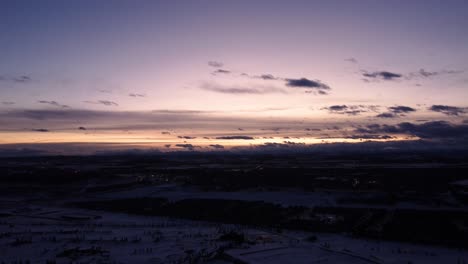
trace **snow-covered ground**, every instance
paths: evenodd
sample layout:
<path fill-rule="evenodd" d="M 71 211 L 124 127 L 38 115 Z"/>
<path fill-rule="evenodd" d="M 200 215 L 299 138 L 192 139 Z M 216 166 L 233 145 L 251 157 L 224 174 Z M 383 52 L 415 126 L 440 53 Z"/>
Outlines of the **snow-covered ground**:
<path fill-rule="evenodd" d="M 235 225 L 216 224 L 158 217 L 137 216 L 97 211 L 35 206 L 29 206 L 3 208 L 0 213 L 0 263 L 240 263 L 418 263 L 468 263 L 468 252 L 455 249 L 381 241 L 357 239 L 337 234 L 314 234 L 303 232 L 284 231 L 280 233 Z M 240 244 L 218 239 L 229 230 L 245 235 L 246 241 Z M 312 235 L 316 236 L 316 241 L 309 241 Z"/>

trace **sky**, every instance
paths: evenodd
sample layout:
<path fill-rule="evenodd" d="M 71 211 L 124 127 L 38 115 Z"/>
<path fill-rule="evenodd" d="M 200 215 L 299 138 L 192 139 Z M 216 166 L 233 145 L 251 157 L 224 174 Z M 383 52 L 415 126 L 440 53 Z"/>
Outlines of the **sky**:
<path fill-rule="evenodd" d="M 2 0 L 0 5 L 0 149 L 7 151 L 44 151 L 61 154 L 131 148 L 153 148 L 165 151 L 222 150 L 239 147 L 308 145 L 338 142 L 397 141 L 467 142 L 468 128 L 468 15 L 468 2 L 463 0 L 387 1 L 362 0 L 300 1 L 251 0 L 247 1 L 168 1 L 47 1 Z"/>

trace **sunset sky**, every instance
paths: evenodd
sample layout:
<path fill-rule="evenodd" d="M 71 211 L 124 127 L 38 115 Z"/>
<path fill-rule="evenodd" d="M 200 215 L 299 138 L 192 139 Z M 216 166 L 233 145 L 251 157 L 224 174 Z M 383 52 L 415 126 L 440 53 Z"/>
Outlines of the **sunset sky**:
<path fill-rule="evenodd" d="M 184 150 L 223 150 L 239 146 L 282 146 L 340 142 L 420 140 L 439 142 L 468 142 L 468 1 L 397 0 L 257 1 L 140 1 L 42 1 L 2 0 L 0 4 L 0 148 L 5 151 L 44 151 L 62 154 L 133 148 L 153 148 L 165 151 Z"/>

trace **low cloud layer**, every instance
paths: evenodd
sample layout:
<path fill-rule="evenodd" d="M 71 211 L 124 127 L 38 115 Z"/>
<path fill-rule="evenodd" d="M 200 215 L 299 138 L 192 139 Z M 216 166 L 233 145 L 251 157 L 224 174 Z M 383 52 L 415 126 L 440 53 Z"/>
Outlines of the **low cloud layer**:
<path fill-rule="evenodd" d="M 405 134 L 419 137 L 425 139 L 443 139 L 466 140 L 468 139 L 468 125 L 464 124 L 454 124 L 444 121 L 433 121 L 420 124 L 416 124 L 408 122 L 405 122 L 394 125 L 390 125 L 372 124 L 362 128 L 358 128 L 355 132 L 363 134 Z"/>
<path fill-rule="evenodd" d="M 216 139 L 225 140 L 252 140 L 255 138 L 251 136 L 238 135 L 240 136 L 224 136 L 216 137 Z"/>
<path fill-rule="evenodd" d="M 175 146 L 177 147 L 186 149 L 192 151 L 196 148 L 199 147 L 192 144 L 176 144 Z"/>
<path fill-rule="evenodd" d="M 222 149 L 226 148 L 222 145 L 218 144 L 212 144 L 208 146 L 215 149 Z"/>

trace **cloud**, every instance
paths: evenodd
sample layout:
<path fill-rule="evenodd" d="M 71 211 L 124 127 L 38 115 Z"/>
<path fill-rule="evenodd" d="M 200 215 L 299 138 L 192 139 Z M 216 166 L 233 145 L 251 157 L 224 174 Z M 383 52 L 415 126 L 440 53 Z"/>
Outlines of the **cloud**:
<path fill-rule="evenodd" d="M 112 92 L 112 90 L 106 89 L 99 89 L 98 91 L 102 93 L 111 94 Z"/>
<path fill-rule="evenodd" d="M 271 74 L 263 74 L 257 77 L 264 80 L 278 80 L 279 78 L 274 76 Z"/>
<path fill-rule="evenodd" d="M 208 63 L 207 64 L 212 67 L 216 68 L 220 68 L 224 66 L 225 65 L 221 62 L 217 61 L 208 61 Z"/>
<path fill-rule="evenodd" d="M 369 78 L 377 80 L 392 80 L 401 78 L 404 75 L 397 73 L 395 73 L 387 71 L 379 71 L 371 72 L 363 71 L 362 75 L 367 78 Z"/>
<path fill-rule="evenodd" d="M 26 75 L 21 75 L 17 76 L 0 76 L 0 81 L 16 83 L 28 83 L 32 81 L 32 78 Z"/>
<path fill-rule="evenodd" d="M 262 94 L 281 93 L 285 94 L 286 92 L 282 89 L 274 87 L 240 87 L 242 86 L 237 87 L 233 87 L 220 85 L 212 83 L 204 83 L 199 87 L 202 89 L 209 91 L 228 94 Z"/>
<path fill-rule="evenodd" d="M 443 121 L 433 121 L 420 124 L 415 124 L 407 122 L 400 123 L 395 125 L 387 125 L 373 124 L 369 125 L 364 128 L 360 128 L 356 129 L 356 132 L 364 134 L 406 134 L 419 137 L 425 139 L 451 139 L 466 140 L 468 136 L 468 125 L 462 124 L 463 125 L 458 125 Z"/>
<path fill-rule="evenodd" d="M 100 100 L 96 101 L 83 101 L 84 103 L 93 104 L 101 104 L 107 106 L 118 106 L 118 104 L 116 102 L 107 100 Z"/>
<path fill-rule="evenodd" d="M 417 110 L 411 107 L 405 106 L 394 106 L 392 107 L 388 107 L 389 111 L 396 114 L 403 114 L 407 113 L 414 112 Z"/>
<path fill-rule="evenodd" d="M 321 90 L 319 90 L 318 93 L 320 95 L 328 95 L 328 92 Z"/>
<path fill-rule="evenodd" d="M 219 144 L 212 144 L 208 146 L 212 147 L 210 148 L 219 149 L 224 149 L 224 146 Z"/>
<path fill-rule="evenodd" d="M 274 75 L 270 74 L 252 75 L 246 73 L 242 73 L 241 76 L 247 77 L 253 79 L 271 80 L 284 80 L 284 78 L 276 77 Z"/>
<path fill-rule="evenodd" d="M 127 94 L 131 97 L 146 97 L 146 95 L 144 94 L 132 93 Z"/>
<path fill-rule="evenodd" d="M 69 106 L 68 105 L 64 105 L 57 103 L 59 102 L 53 101 L 41 100 L 36 102 L 39 102 L 37 103 L 44 104 L 48 104 L 56 107 L 65 108 L 69 108 Z"/>
<path fill-rule="evenodd" d="M 331 90 L 330 86 L 324 83 L 319 80 L 311 80 L 303 77 L 298 79 L 292 78 L 286 78 L 275 76 L 271 74 L 266 74 L 256 75 L 245 73 L 236 74 L 228 70 L 220 69 L 215 70 L 217 71 L 212 72 L 213 75 L 222 74 L 234 74 L 234 76 L 238 76 L 253 79 L 259 79 L 267 81 L 285 81 L 285 86 L 295 88 L 299 88 L 314 89 L 318 91 L 313 93 L 315 94 L 324 95 L 328 94 L 325 90 Z M 262 93 L 255 89 L 244 88 L 240 89 L 238 88 L 233 91 L 225 92 L 228 93 Z"/>
<path fill-rule="evenodd" d="M 14 105 L 15 103 L 16 102 L 8 101 L 2 101 L 1 103 L 4 105 Z"/>
<path fill-rule="evenodd" d="M 183 139 L 195 139 L 198 137 L 188 136 L 178 136 L 178 138 Z"/>
<path fill-rule="evenodd" d="M 358 60 L 352 57 L 350 58 L 345 59 L 345 61 L 355 64 L 359 63 L 358 62 Z"/>
<path fill-rule="evenodd" d="M 222 69 L 218 69 L 218 70 L 212 72 L 212 74 L 216 75 L 217 74 L 230 74 L 231 72 L 232 71 Z"/>
<path fill-rule="evenodd" d="M 322 108 L 323 110 L 327 110 L 330 112 L 328 113 L 336 114 L 357 115 L 364 113 L 371 112 L 377 112 L 380 107 L 381 106 L 375 105 L 333 105 L 331 106 Z"/>
<path fill-rule="evenodd" d="M 190 110 L 174 110 L 162 109 L 160 110 L 152 110 L 151 113 L 166 114 L 197 114 L 208 113 L 212 113 L 215 111 L 208 111 Z"/>
<path fill-rule="evenodd" d="M 376 117 L 381 118 L 397 118 L 403 116 L 405 116 L 405 114 L 417 111 L 417 110 L 411 107 L 407 106 L 395 106 L 391 107 L 388 107 L 388 112 L 381 113 L 377 115 L 376 116 Z"/>
<path fill-rule="evenodd" d="M 420 69 L 418 73 L 421 76 L 425 77 L 429 77 L 434 76 L 440 74 L 439 72 L 429 72 L 423 69 Z"/>
<path fill-rule="evenodd" d="M 327 85 L 318 80 L 310 80 L 305 78 L 301 78 L 299 79 L 286 79 L 286 86 L 292 87 L 305 88 L 313 88 L 321 90 L 330 90 L 330 87 Z"/>
<path fill-rule="evenodd" d="M 238 135 L 240 136 L 224 136 L 216 137 L 216 139 L 227 140 L 253 140 L 254 138 L 255 137 L 248 136 L 244 136 Z"/>
<path fill-rule="evenodd" d="M 42 132 L 50 132 L 48 131 L 50 130 L 41 128 L 39 129 L 34 129 L 31 131 Z"/>
<path fill-rule="evenodd" d="M 448 70 L 432 71 L 428 71 L 424 69 L 420 69 L 419 71 L 415 72 L 409 73 L 406 78 L 410 80 L 410 79 L 423 78 L 428 78 L 441 75 L 456 74 L 462 73 L 465 71 L 457 70 Z"/>
<path fill-rule="evenodd" d="M 431 111 L 442 113 L 446 115 L 453 116 L 458 116 L 458 115 L 466 113 L 466 108 L 457 107 L 453 106 L 443 105 L 433 105 L 428 109 Z"/>
<path fill-rule="evenodd" d="M 14 123 L 18 125 L 25 122 L 30 122 L 24 119 L 43 121 L 41 120 L 48 120 L 48 123 L 57 125 L 62 124 L 72 124 L 77 121 L 90 123 L 94 125 L 96 124 L 101 127 L 105 124 L 109 124 L 118 125 L 115 127 L 126 127 L 137 124 L 143 124 L 147 127 L 162 129 L 168 129 L 166 124 L 187 124 L 191 122 L 199 122 L 203 123 L 214 120 L 219 121 L 226 120 L 225 116 L 217 118 L 208 115 L 213 112 L 206 111 L 190 110 L 164 110 L 142 111 L 101 111 L 93 110 L 73 109 L 69 108 L 67 109 L 18 109 L 0 112 L 0 122 L 4 122 L 9 123 L 11 127 Z"/>
<path fill-rule="evenodd" d="M 393 113 L 385 112 L 377 115 L 376 116 L 376 117 L 381 118 L 395 118 L 399 116 Z"/>
<path fill-rule="evenodd" d="M 190 144 L 177 144 L 174 146 L 178 147 L 183 148 L 190 150 L 195 150 L 193 149 L 197 147 L 197 146 Z"/>
<path fill-rule="evenodd" d="M 329 109 L 327 110 L 332 111 L 343 111 L 349 108 L 345 105 L 333 105 L 327 108 Z"/>
<path fill-rule="evenodd" d="M 378 135 L 368 134 L 364 134 L 362 135 L 353 135 L 344 137 L 344 138 L 351 139 L 390 139 L 394 138 L 394 137 L 387 135 Z"/>

